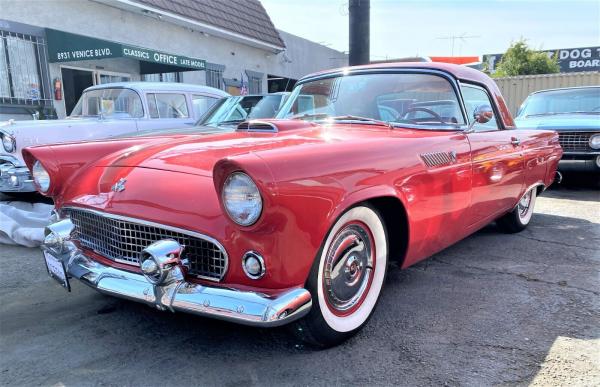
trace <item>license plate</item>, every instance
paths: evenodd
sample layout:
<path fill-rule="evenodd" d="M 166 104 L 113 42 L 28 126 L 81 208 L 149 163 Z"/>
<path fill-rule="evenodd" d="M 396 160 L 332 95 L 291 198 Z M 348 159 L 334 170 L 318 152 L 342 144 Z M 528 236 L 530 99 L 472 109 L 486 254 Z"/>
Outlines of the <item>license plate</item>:
<path fill-rule="evenodd" d="M 47 269 L 49 275 L 53 278 L 62 286 L 70 292 L 71 290 L 70 285 L 64 263 L 60 260 L 56 258 L 49 253 L 45 251 L 43 252 Z"/>

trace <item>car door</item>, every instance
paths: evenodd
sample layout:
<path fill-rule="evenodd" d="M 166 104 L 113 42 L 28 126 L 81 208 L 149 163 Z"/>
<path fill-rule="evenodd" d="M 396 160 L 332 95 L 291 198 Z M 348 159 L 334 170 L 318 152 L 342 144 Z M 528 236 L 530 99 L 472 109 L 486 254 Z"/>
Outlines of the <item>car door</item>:
<path fill-rule="evenodd" d="M 474 119 L 471 114 L 478 105 L 489 104 L 494 109 L 494 117 L 485 124 L 475 123 L 473 127 L 473 132 L 467 134 L 471 149 L 472 171 L 472 181 L 471 204 L 468 216 L 468 227 L 479 227 L 512 208 L 521 192 L 524 182 L 524 166 L 522 148 L 517 130 L 504 128 L 495 105 L 490 98 L 488 91 L 479 86 L 466 83 L 461 83 L 461 91 L 471 125 Z"/>
<path fill-rule="evenodd" d="M 188 127 L 195 122 L 193 115 L 192 110 L 185 92 L 153 92 L 146 94 L 146 100 L 148 108 L 148 119 L 139 122 L 138 128 L 140 131 L 168 129 L 174 129 Z"/>

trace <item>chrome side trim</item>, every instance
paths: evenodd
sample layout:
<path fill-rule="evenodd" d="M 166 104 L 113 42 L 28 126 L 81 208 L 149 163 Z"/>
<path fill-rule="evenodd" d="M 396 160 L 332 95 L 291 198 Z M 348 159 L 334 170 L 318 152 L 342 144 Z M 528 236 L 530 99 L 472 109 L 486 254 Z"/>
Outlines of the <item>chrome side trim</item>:
<path fill-rule="evenodd" d="M 60 211 L 64 214 L 66 210 L 72 209 L 81 211 L 85 211 L 109 218 L 119 220 L 136 223 L 143 225 L 160 228 L 170 231 L 181 233 L 193 237 L 205 240 L 212 243 L 222 251 L 225 259 L 225 267 L 221 279 L 209 278 L 211 277 L 198 276 L 198 278 L 211 281 L 217 282 L 226 276 L 229 266 L 229 257 L 227 252 L 223 245 L 215 239 L 205 234 L 185 229 L 175 227 L 150 221 L 110 213 L 82 207 L 72 206 L 64 206 Z M 128 264 L 132 262 L 118 260 L 115 261 Z M 77 239 L 76 235 L 74 238 Z"/>

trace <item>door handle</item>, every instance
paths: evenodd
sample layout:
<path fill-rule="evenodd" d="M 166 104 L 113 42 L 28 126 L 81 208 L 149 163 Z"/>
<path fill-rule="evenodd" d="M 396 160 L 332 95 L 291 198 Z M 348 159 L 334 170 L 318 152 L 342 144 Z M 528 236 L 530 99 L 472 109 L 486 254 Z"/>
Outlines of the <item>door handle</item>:
<path fill-rule="evenodd" d="M 520 139 L 516 137 L 511 137 L 511 143 L 513 146 L 517 146 L 520 145 Z"/>

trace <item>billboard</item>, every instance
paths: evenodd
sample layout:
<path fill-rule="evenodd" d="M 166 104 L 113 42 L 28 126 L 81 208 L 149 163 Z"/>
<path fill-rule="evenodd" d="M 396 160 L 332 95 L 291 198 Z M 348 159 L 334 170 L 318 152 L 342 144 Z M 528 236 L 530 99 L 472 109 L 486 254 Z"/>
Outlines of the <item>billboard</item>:
<path fill-rule="evenodd" d="M 570 48 L 565 49 L 547 50 L 543 50 L 541 51 L 547 53 L 549 57 L 553 57 L 557 55 L 561 73 L 591 71 L 600 71 L 600 47 L 594 47 Z M 503 55 L 504 54 L 488 54 L 483 56 L 483 63 L 487 63 L 489 69 L 492 74 L 495 70 Z"/>

